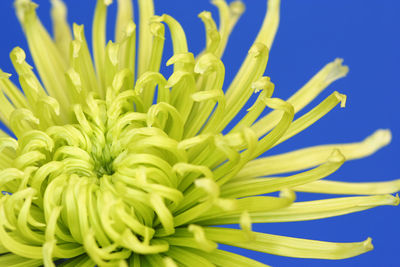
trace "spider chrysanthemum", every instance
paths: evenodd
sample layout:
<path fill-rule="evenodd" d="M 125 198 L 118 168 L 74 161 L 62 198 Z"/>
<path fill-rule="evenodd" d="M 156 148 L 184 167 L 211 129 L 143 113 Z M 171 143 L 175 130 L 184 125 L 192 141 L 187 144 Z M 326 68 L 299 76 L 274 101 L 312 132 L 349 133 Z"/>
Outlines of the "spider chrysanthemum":
<path fill-rule="evenodd" d="M 139 29 L 135 27 L 131 0 L 119 0 L 114 41 L 106 42 L 106 27 L 107 7 L 113 0 L 97 0 L 92 32 L 93 60 L 86 41 L 84 27 L 74 24 L 71 30 L 66 20 L 66 9 L 61 0 L 53 0 L 52 16 L 54 25 L 54 39 L 50 36 L 37 17 L 35 4 L 29 0 L 15 0 L 16 12 L 24 30 L 39 78 L 25 60 L 25 52 L 17 46 L 11 53 L 11 59 L 19 78 L 19 85 L 23 93 L 9 79 L 9 74 L 0 71 L 0 119 L 15 136 L 0 131 L 0 266 L 120 266 L 266 266 L 249 258 L 218 249 L 218 243 L 290 257 L 330 259 L 340 259 L 355 256 L 373 249 L 370 239 L 353 243 L 332 243 L 252 232 L 251 223 L 313 220 L 355 212 L 382 205 L 398 205 L 399 198 L 390 194 L 399 191 L 400 181 L 359 184 L 320 180 L 336 171 L 345 161 L 367 156 L 389 143 L 391 136 L 389 130 L 379 130 L 360 143 L 317 146 L 268 157 L 259 158 L 263 153 L 307 128 L 339 104 L 343 107 L 347 97 L 335 91 L 310 111 L 295 119 L 295 114 L 302 109 L 332 82 L 346 75 L 348 69 L 339 58 L 328 64 L 287 101 L 272 97 L 275 85 L 264 75 L 269 53 L 279 22 L 279 0 L 268 0 L 268 11 L 261 29 L 236 77 L 224 92 L 225 67 L 221 59 L 230 34 L 245 7 L 239 0 L 228 5 L 224 0 L 213 0 L 220 13 L 219 28 L 208 11 L 198 15 L 205 25 L 207 46 L 202 53 L 195 56 L 189 52 L 184 31 L 178 22 L 168 15 L 155 16 L 152 0 L 139 0 Z M 173 74 L 166 78 L 160 72 L 165 36 L 165 24 L 170 30 L 174 55 L 166 63 L 173 66 Z M 295 203 L 295 191 L 365 196 L 335 198 Z M 256 100 L 235 126 L 228 126 L 254 94 L 258 94 Z M 241 229 L 214 227 L 226 224 L 239 224 Z M 272 109 L 268 115 L 262 115 L 265 108 Z M 265 195 L 280 191 L 279 196 Z M 138 50 L 135 44 L 138 30 Z"/>

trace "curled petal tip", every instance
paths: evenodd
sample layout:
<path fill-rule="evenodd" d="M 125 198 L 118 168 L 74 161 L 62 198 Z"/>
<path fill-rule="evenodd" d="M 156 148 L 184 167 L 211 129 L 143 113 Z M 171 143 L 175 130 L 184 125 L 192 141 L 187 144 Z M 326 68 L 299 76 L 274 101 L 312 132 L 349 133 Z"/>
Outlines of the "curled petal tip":
<path fill-rule="evenodd" d="M 24 62 L 26 58 L 26 55 L 23 49 L 19 47 L 16 47 L 11 51 L 10 56 L 11 58 L 16 60 L 15 61 L 19 64 L 20 64 Z"/>
<path fill-rule="evenodd" d="M 334 93 L 336 97 L 340 102 L 340 106 L 341 108 L 345 108 L 347 100 L 347 96 L 344 94 L 340 94 L 339 92 L 335 91 Z"/>
<path fill-rule="evenodd" d="M 150 30 L 153 35 L 157 37 L 165 39 L 164 38 L 164 36 L 165 28 L 163 24 L 159 22 L 151 22 L 150 26 Z M 134 30 L 133 28 L 132 33 Z"/>
<path fill-rule="evenodd" d="M 279 197 L 289 199 L 293 202 L 296 200 L 296 193 L 292 190 L 285 188 L 281 190 L 279 194 Z"/>
<path fill-rule="evenodd" d="M 16 0 L 14 3 L 15 9 L 16 7 L 16 13 L 18 18 L 22 23 L 25 19 L 25 17 L 28 12 L 33 12 L 38 6 L 38 5 L 30 0 Z"/>
<path fill-rule="evenodd" d="M 263 52 L 268 50 L 267 46 L 261 43 L 255 43 L 249 50 L 248 54 L 253 56 L 256 57 L 260 56 Z"/>
<path fill-rule="evenodd" d="M 113 0 L 103 0 L 104 4 L 107 6 L 111 5 L 113 2 Z"/>
<path fill-rule="evenodd" d="M 197 15 L 199 16 L 197 17 L 202 18 L 206 18 L 208 19 L 212 17 L 211 12 L 207 11 L 203 11 Z"/>
<path fill-rule="evenodd" d="M 258 93 L 258 91 L 266 89 L 269 86 L 270 82 L 270 77 L 265 76 L 256 81 L 252 83 L 252 89 L 255 89 Z"/>
<path fill-rule="evenodd" d="M 392 136 L 391 131 L 388 129 L 379 129 L 370 136 L 369 137 L 368 136 L 366 141 L 369 142 L 370 145 L 377 148 L 383 147 L 387 145 L 391 142 Z"/>
<path fill-rule="evenodd" d="M 334 149 L 331 154 L 328 158 L 328 161 L 331 162 L 343 162 L 345 161 L 345 157 L 341 152 L 339 149 Z"/>
<path fill-rule="evenodd" d="M 372 239 L 373 238 L 369 237 L 363 242 L 364 248 L 367 250 L 365 251 L 370 251 L 374 249 L 374 247 L 372 243 Z"/>
<path fill-rule="evenodd" d="M 133 21 L 129 21 L 126 27 L 126 34 L 128 37 L 132 35 L 136 29 L 136 25 Z"/>
<path fill-rule="evenodd" d="M 242 1 L 238 0 L 230 3 L 230 9 L 232 13 L 236 15 L 240 15 L 244 13 L 246 8 L 245 4 Z"/>
<path fill-rule="evenodd" d="M 398 193 L 394 196 L 393 200 L 394 198 L 393 206 L 398 206 L 400 203 L 400 199 Z"/>
<path fill-rule="evenodd" d="M 329 71 L 325 78 L 325 81 L 329 84 L 334 81 L 341 78 L 345 77 L 348 73 L 349 71 L 349 67 L 345 65 L 343 65 L 343 59 L 339 58 L 338 58 L 329 64 Z"/>
<path fill-rule="evenodd" d="M 165 16 L 164 14 L 160 16 L 156 15 L 153 15 L 150 19 L 150 23 L 157 22 L 159 23 L 164 21 Z"/>

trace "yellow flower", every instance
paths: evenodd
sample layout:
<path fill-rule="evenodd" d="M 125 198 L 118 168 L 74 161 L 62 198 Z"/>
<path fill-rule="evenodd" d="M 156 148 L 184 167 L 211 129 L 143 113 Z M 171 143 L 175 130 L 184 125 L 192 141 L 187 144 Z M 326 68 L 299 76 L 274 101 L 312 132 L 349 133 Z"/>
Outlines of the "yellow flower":
<path fill-rule="evenodd" d="M 330 259 L 341 259 L 355 256 L 373 249 L 370 239 L 353 243 L 332 243 L 253 232 L 251 223 L 301 221 L 318 219 L 360 211 L 382 205 L 399 205 L 399 197 L 390 195 L 400 189 L 400 180 L 378 183 L 358 184 L 321 180 L 337 170 L 345 161 L 368 156 L 389 143 L 392 136 L 388 130 L 379 130 L 359 143 L 317 146 L 268 157 L 258 158 L 263 153 L 307 128 L 339 104 L 345 106 L 346 96 L 335 92 L 304 115 L 294 119 L 295 114 L 311 102 L 319 93 L 336 80 L 345 76 L 348 70 L 340 58 L 328 64 L 287 101 L 272 97 L 274 86 L 269 77 L 263 77 L 269 53 L 279 22 L 280 0 L 268 0 L 268 11 L 261 29 L 236 77 L 224 93 L 225 66 L 220 60 L 232 30 L 245 8 L 239 0 L 228 5 L 222 0 L 213 0 L 220 13 L 219 29 L 208 11 L 198 15 L 205 25 L 207 45 L 203 52 L 196 56 L 189 52 L 184 31 L 178 22 L 168 15 L 155 16 L 152 0 L 139 0 L 138 50 L 136 46 L 136 31 L 131 0 L 119 0 L 115 39 L 106 43 L 106 26 L 107 8 L 113 0 L 98 0 L 92 29 L 93 62 L 86 40 L 83 26 L 74 24 L 71 30 L 66 20 L 66 9 L 61 0 L 52 0 L 53 8 L 54 40 L 50 36 L 36 16 L 36 4 L 28 0 L 15 0 L 16 11 L 25 33 L 39 78 L 25 60 L 25 52 L 17 46 L 11 53 L 11 59 L 17 73 L 23 93 L 8 79 L 10 75 L 0 71 L 0 120 L 15 133 L 16 139 L 0 131 L 0 188 L 3 192 L 0 201 L 0 266 L 55 266 L 54 261 L 63 260 L 63 266 L 266 266 L 251 259 L 218 249 L 218 243 L 290 257 Z M 171 33 L 174 54 L 166 65 L 173 65 L 173 74 L 167 79 L 159 71 L 164 48 L 165 24 Z M 335 194 L 365 195 L 295 203 L 295 191 Z M 255 103 L 232 129 L 226 129 L 253 94 L 259 94 Z M 239 223 L 241 230 L 214 226 Z M 266 107 L 272 110 L 267 116 L 260 116 Z M 264 195 L 280 191 L 279 197 Z M 275 176 L 291 172 L 297 173 L 281 177 Z"/>

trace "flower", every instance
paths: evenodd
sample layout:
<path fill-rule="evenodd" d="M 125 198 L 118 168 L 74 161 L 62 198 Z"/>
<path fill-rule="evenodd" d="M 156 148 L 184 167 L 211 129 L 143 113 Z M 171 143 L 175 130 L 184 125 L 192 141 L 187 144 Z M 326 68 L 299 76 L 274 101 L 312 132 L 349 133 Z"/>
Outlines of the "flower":
<path fill-rule="evenodd" d="M 207 44 L 205 50 L 196 57 L 189 52 L 184 31 L 178 22 L 168 15 L 155 16 L 152 1 L 139 0 L 138 54 L 136 51 L 136 31 L 131 0 L 119 0 L 115 41 L 106 43 L 105 25 L 109 0 L 97 0 L 93 27 L 93 62 L 87 44 L 83 26 L 73 25 L 72 32 L 66 21 L 66 9 L 61 0 L 53 0 L 52 16 L 55 30 L 53 40 L 41 24 L 35 12 L 37 6 L 29 0 L 15 0 L 16 11 L 25 33 L 40 80 L 25 60 L 25 52 L 17 46 L 10 55 L 19 79 L 23 95 L 4 72 L 0 72 L 0 120 L 15 133 L 15 138 L 1 131 L 0 146 L 0 184 L 3 194 L 0 199 L 0 266 L 53 266 L 62 258 L 66 266 L 137 266 L 141 264 L 153 266 L 199 265 L 212 266 L 265 266 L 248 258 L 218 249 L 218 243 L 290 257 L 333 259 L 352 257 L 372 249 L 371 239 L 353 243 L 333 243 L 272 235 L 253 232 L 251 223 L 313 220 L 355 212 L 382 205 L 399 205 L 399 197 L 390 195 L 400 189 L 400 180 L 378 183 L 358 184 L 321 180 L 337 170 L 345 161 L 367 156 L 389 143 L 391 136 L 389 130 L 379 130 L 359 143 L 327 145 L 308 148 L 279 155 L 259 158 L 263 153 L 307 128 L 339 104 L 344 107 L 346 96 L 335 92 L 306 114 L 294 120 L 294 116 L 332 82 L 346 75 L 348 68 L 338 59 L 328 64 L 287 101 L 272 97 L 274 86 L 269 77 L 263 76 L 279 21 L 279 0 L 269 0 L 267 14 L 260 32 L 236 77 L 224 94 L 224 63 L 220 60 L 232 30 L 244 10 L 243 4 L 237 0 L 228 5 L 222 0 L 213 1 L 220 11 L 221 22 L 218 29 L 210 13 L 202 12 L 199 16 L 205 25 Z M 163 52 L 165 25 L 169 26 L 175 55 L 166 64 L 174 66 L 173 74 L 167 79 L 159 72 Z M 334 194 L 365 195 L 295 203 L 295 191 Z M 257 99 L 241 120 L 231 129 L 227 126 L 256 92 Z M 214 226 L 233 223 L 241 226 L 240 230 Z M 266 107 L 274 111 L 265 116 L 261 115 Z M 279 197 L 264 194 L 280 192 Z"/>

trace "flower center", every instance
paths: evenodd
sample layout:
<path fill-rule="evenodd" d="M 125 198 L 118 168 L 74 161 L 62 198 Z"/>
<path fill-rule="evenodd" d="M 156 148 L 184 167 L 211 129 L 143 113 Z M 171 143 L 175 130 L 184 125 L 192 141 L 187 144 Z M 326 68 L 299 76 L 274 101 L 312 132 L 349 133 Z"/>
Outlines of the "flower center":
<path fill-rule="evenodd" d="M 88 96 L 86 105 L 74 105 L 73 113 L 76 123 L 50 127 L 45 130 L 30 130 L 20 136 L 15 154 L 14 169 L 22 179 L 33 189 L 25 194 L 44 196 L 31 201 L 37 206 L 44 207 L 51 213 L 57 213 L 57 207 L 63 207 L 61 214 L 63 221 L 58 223 L 59 229 L 67 229 L 74 240 L 79 243 L 89 242 L 96 240 L 102 248 L 110 244 L 110 239 L 119 241 L 120 245 L 138 253 L 159 253 L 168 249 L 168 245 L 161 242 L 154 244 L 150 242 L 155 235 L 161 236 L 172 235 L 175 231 L 173 217 L 171 212 L 183 198 L 182 192 L 178 190 L 177 171 L 173 168 L 179 163 L 188 161 L 185 150 L 179 148 L 178 141 L 170 137 L 170 133 L 162 127 L 168 117 L 165 104 L 154 105 L 146 113 L 137 111 L 129 97 L 130 91 L 124 96 L 123 92 L 114 98 L 110 88 L 106 100 L 97 99 L 93 94 Z M 10 188 L 9 192 L 16 192 L 15 188 Z M 92 237 L 88 234 L 93 230 Z"/>

